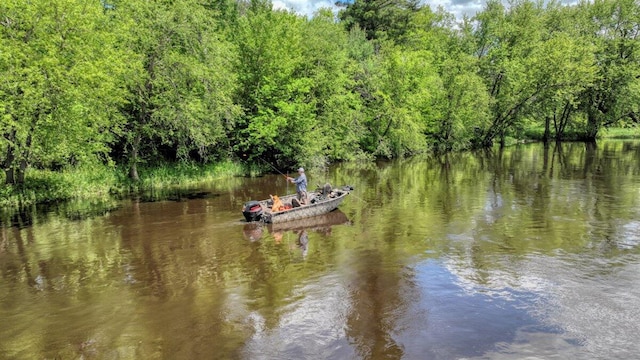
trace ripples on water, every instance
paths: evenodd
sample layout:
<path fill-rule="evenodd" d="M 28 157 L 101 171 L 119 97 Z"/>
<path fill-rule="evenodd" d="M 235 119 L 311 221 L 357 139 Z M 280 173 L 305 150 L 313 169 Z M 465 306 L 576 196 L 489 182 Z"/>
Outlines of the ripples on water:
<path fill-rule="evenodd" d="M 514 147 L 501 152 L 455 154 L 435 159 L 413 159 L 360 168 L 345 163 L 324 174 L 310 174 L 311 181 L 356 185 L 354 196 L 329 217 L 287 227 L 255 227 L 241 222 L 239 210 L 243 202 L 286 192 L 288 186 L 277 176 L 245 180 L 222 190 L 213 186 L 197 194 L 217 194 L 169 201 L 121 203 L 72 222 L 53 212 L 17 227 L 3 227 L 0 246 L 0 358 L 136 359 L 140 358 L 301 359 L 549 359 L 630 359 L 640 354 L 640 191 L 638 142 L 605 142 L 596 147 L 574 144 L 545 148 L 537 144 Z"/>

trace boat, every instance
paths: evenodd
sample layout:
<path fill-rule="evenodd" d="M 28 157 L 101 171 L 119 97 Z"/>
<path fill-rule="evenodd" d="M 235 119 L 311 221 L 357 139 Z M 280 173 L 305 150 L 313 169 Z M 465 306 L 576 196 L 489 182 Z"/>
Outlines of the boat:
<path fill-rule="evenodd" d="M 332 188 L 330 184 L 326 184 L 322 187 L 308 193 L 308 204 L 299 204 L 296 194 L 287 195 L 279 198 L 277 196 L 270 199 L 259 201 L 252 200 L 244 204 L 242 211 L 247 222 L 260 221 L 273 224 L 311 217 L 328 213 L 336 209 L 353 189 L 351 186 L 344 186 L 341 188 Z M 283 209 L 278 211 L 272 211 L 274 199 L 282 201 Z"/>

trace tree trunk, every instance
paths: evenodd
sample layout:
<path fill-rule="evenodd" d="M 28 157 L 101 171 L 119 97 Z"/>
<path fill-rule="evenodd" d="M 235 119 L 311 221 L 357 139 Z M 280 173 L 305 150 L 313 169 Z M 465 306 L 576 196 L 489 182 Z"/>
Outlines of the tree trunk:
<path fill-rule="evenodd" d="M 30 132 L 27 137 L 25 146 L 26 150 L 24 152 L 21 156 L 19 163 L 19 167 L 17 171 L 17 184 L 24 184 L 25 179 L 25 175 L 26 169 L 28 165 L 28 160 L 30 156 L 33 135 L 35 124 L 33 124 Z"/>
<path fill-rule="evenodd" d="M 567 102 L 564 107 L 558 123 L 555 113 L 554 116 L 554 124 L 556 132 L 556 141 L 562 141 L 564 137 L 564 133 L 567 126 L 569 122 L 571 111 L 571 106 L 569 102 Z"/>
<path fill-rule="evenodd" d="M 9 168 L 7 169 L 5 169 L 5 184 L 7 185 L 11 185 L 15 184 L 14 168 Z"/>
<path fill-rule="evenodd" d="M 24 158 L 20 161 L 20 165 L 18 169 L 17 176 L 17 183 L 20 184 L 24 184 L 25 178 L 25 173 L 27 166 L 27 162 Z"/>
<path fill-rule="evenodd" d="M 550 138 L 550 126 L 551 118 L 550 116 L 546 116 L 545 119 L 545 128 L 543 137 L 543 141 L 545 145 L 549 143 L 548 142 Z"/>
<path fill-rule="evenodd" d="M 14 169 L 15 153 L 14 147 L 12 145 L 8 145 L 6 158 L 3 165 L 5 173 L 5 184 L 10 185 L 15 184 L 15 173 Z"/>
<path fill-rule="evenodd" d="M 129 178 L 135 182 L 139 181 L 139 177 L 137 169 L 138 157 L 139 147 L 141 139 L 139 134 L 136 134 L 133 142 L 131 146 L 131 156 L 130 161 Z"/>
<path fill-rule="evenodd" d="M 596 141 L 596 138 L 599 128 L 598 118 L 597 115 L 593 109 L 590 109 L 587 113 L 587 128 L 585 134 L 585 141 Z"/>
<path fill-rule="evenodd" d="M 139 177 L 137 169 L 137 166 L 135 162 L 132 162 L 130 166 L 129 174 L 129 178 L 134 181 L 136 182 L 139 181 Z"/>

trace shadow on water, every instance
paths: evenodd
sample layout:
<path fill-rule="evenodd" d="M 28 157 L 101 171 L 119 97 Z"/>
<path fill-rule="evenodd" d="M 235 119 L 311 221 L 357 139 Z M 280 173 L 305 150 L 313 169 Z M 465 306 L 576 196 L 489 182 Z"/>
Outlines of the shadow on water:
<path fill-rule="evenodd" d="M 172 190 L 145 192 L 130 196 L 136 201 L 145 202 L 172 201 L 179 202 L 198 199 L 207 199 L 217 197 L 221 195 L 220 193 L 214 193 L 210 191 L 202 191 L 198 189 L 172 189 Z"/>
<path fill-rule="evenodd" d="M 221 194 L 210 191 L 202 191 L 198 189 L 173 189 L 162 191 L 148 191 L 135 194 L 125 198 L 120 198 L 114 197 L 99 201 L 90 201 L 74 200 L 52 203 L 47 203 L 35 205 L 15 210 L 6 210 L 0 211 L 0 228 L 12 227 L 23 228 L 31 226 L 38 223 L 41 224 L 54 218 L 65 219 L 73 221 L 80 221 L 102 216 L 106 215 L 120 208 L 124 202 L 131 200 L 131 201 L 144 203 L 151 202 L 167 201 L 180 202 L 199 199 L 209 199 L 221 196 Z"/>
<path fill-rule="evenodd" d="M 121 201 L 116 199 L 110 199 L 97 202 L 73 201 L 35 205 L 17 210 L 6 210 L 0 211 L 0 227 L 5 228 L 9 227 L 24 228 L 39 224 L 45 223 L 53 219 L 65 219 L 73 221 L 79 221 L 86 220 L 91 218 L 103 216 L 117 209 L 121 206 Z"/>

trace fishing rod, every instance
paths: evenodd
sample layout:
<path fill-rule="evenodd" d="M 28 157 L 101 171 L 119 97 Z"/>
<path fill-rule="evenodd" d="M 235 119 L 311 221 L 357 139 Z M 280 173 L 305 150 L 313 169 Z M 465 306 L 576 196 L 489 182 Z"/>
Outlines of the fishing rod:
<path fill-rule="evenodd" d="M 268 165 L 278 173 L 285 177 L 286 187 L 286 191 L 288 194 L 289 185 L 289 181 L 290 177 L 287 175 L 286 175 L 269 162 L 268 162 L 259 156 L 256 155 L 256 157 Z M 243 154 L 243 156 L 246 156 L 246 154 Z"/>
<path fill-rule="evenodd" d="M 258 156 L 256 157 L 261 160 L 271 167 L 272 168 L 277 172 L 283 176 L 288 179 L 289 177 L 290 176 L 286 175 L 279 170 L 273 165 L 265 160 Z"/>
<path fill-rule="evenodd" d="M 273 165 L 260 157 L 261 156 L 256 156 L 257 158 L 261 160 L 267 164 L 277 172 L 287 179 L 285 180 L 286 184 L 286 190 L 288 194 L 289 182 L 290 177 L 284 174 Z"/>
<path fill-rule="evenodd" d="M 365 203 L 366 204 L 369 202 L 355 195 L 351 192 L 349 193 L 350 195 L 351 196 Z"/>
<path fill-rule="evenodd" d="M 282 175 L 283 176 L 288 179 L 289 177 L 290 176 L 286 175 L 283 173 L 273 165 L 269 162 L 265 160 L 259 156 L 254 156 L 259 159 L 268 165 L 278 173 Z M 244 154 L 243 153 L 243 157 L 245 157 L 248 155 Z"/>

